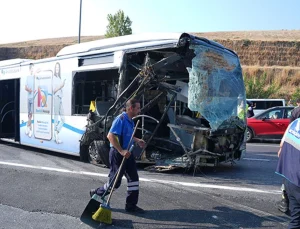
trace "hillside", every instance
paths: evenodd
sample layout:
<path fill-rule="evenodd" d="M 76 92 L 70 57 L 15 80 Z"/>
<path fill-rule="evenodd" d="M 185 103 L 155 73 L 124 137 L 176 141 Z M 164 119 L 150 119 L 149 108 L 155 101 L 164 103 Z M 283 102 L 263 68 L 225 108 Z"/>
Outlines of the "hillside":
<path fill-rule="evenodd" d="M 279 31 L 248 31 L 226 32 L 192 33 L 197 36 L 214 40 L 222 44 L 226 47 L 235 51 L 239 56 L 243 69 L 243 73 L 251 77 L 258 77 L 264 72 L 267 74 L 269 83 L 281 84 L 281 88 L 274 97 L 289 97 L 296 89 L 300 82 L 300 30 L 281 30 Z M 64 38 L 46 39 L 29 41 L 17 43 L 5 44 L 0 44 L 0 60 L 19 58 L 24 58 L 37 59 L 55 56 L 60 49 L 68 45 L 78 43 L 77 37 L 66 37 Z M 81 42 L 102 39 L 104 36 L 89 36 L 87 37 L 81 37 Z"/>

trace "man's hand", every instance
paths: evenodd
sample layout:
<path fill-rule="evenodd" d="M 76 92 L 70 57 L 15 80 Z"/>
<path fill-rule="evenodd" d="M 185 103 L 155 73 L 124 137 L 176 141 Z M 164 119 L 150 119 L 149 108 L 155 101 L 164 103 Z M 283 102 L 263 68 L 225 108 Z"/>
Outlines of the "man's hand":
<path fill-rule="evenodd" d="M 130 152 L 126 150 L 123 150 L 120 152 L 122 156 L 123 156 L 127 159 L 130 157 L 131 153 Z"/>

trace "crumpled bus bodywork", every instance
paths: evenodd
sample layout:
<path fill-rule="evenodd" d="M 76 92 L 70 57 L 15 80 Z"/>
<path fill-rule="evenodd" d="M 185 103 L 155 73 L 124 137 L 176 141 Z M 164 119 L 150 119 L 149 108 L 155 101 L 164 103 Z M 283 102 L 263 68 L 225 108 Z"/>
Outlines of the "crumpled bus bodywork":
<path fill-rule="evenodd" d="M 201 38 L 194 37 L 183 33 L 175 47 L 158 46 L 127 50 L 123 53 L 117 86 L 118 92 L 105 115 L 101 115 L 96 111 L 102 104 L 95 102 L 96 110 L 89 113 L 87 129 L 81 141 L 81 150 L 86 151 L 94 163 L 102 163 L 109 167 L 108 156 L 108 143 L 106 136 L 113 120 L 120 112 L 127 100 L 134 97 L 141 101 L 141 115 L 134 119 L 139 120 L 141 124 L 138 129 L 138 136 L 146 141 L 146 149 L 135 148 L 133 153 L 137 161 L 152 164 L 158 168 L 172 168 L 176 167 L 189 168 L 196 168 L 200 166 L 216 166 L 222 162 L 232 162 L 241 158 L 245 148 L 246 115 L 245 108 L 245 91 L 239 59 L 235 53 L 214 42 Z"/>

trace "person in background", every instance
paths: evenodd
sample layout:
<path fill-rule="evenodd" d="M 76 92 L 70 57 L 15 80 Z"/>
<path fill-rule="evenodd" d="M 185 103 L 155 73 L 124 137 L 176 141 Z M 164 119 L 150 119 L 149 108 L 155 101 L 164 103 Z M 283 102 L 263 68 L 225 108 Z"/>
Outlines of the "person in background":
<path fill-rule="evenodd" d="M 294 106 L 292 100 L 293 99 L 290 99 L 287 104 L 287 106 Z"/>
<path fill-rule="evenodd" d="M 282 117 L 281 113 L 279 112 L 275 112 L 274 116 L 270 117 L 273 119 L 281 119 Z"/>
<path fill-rule="evenodd" d="M 254 116 L 254 108 L 257 106 L 252 102 L 251 101 L 247 111 L 247 118 L 250 118 Z"/>
<path fill-rule="evenodd" d="M 290 121 L 291 122 L 300 117 L 300 99 L 297 99 L 296 103 L 297 105 L 293 110 L 291 114 Z"/>
<path fill-rule="evenodd" d="M 286 213 L 288 211 L 289 207 L 289 201 L 287 193 L 286 194 L 285 184 L 283 183 L 281 187 L 282 195 L 281 194 L 281 199 L 280 201 L 276 203 L 278 209 L 282 212 Z M 290 121 L 291 124 L 292 122 L 300 117 L 300 99 L 297 99 L 296 104 L 297 102 L 297 107 L 294 108 L 291 114 Z"/>
<path fill-rule="evenodd" d="M 291 123 L 288 127 L 281 141 L 280 146 L 278 153 L 279 161 L 276 169 L 276 173 L 284 178 L 284 182 L 285 192 L 288 198 L 289 202 L 289 207 L 291 218 L 288 228 L 291 229 L 300 229 L 300 168 L 299 164 L 300 158 L 300 117 Z"/>

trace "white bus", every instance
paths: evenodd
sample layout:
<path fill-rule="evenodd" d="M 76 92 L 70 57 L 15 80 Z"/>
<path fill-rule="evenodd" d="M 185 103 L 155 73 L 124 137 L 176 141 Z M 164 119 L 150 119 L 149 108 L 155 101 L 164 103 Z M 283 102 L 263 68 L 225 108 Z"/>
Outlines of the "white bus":
<path fill-rule="evenodd" d="M 142 114 L 138 118 L 142 123 L 138 134 L 146 140 L 147 148 L 143 150 L 136 148 L 134 154 L 137 160 L 154 164 L 158 162 L 162 165 L 171 165 L 188 168 L 207 165 L 214 166 L 221 162 L 226 162 L 240 159 L 245 150 L 246 112 L 245 108 L 246 100 L 241 68 L 238 56 L 218 43 L 184 33 L 160 34 L 148 34 L 132 35 L 100 40 L 68 46 L 59 51 L 55 57 L 37 60 L 19 59 L 0 61 L 0 139 L 17 143 L 72 155 L 80 156 L 81 160 L 108 165 L 108 144 L 106 136 L 113 119 L 128 99 L 134 96 L 142 102 Z"/>

